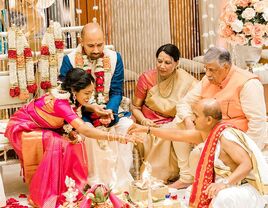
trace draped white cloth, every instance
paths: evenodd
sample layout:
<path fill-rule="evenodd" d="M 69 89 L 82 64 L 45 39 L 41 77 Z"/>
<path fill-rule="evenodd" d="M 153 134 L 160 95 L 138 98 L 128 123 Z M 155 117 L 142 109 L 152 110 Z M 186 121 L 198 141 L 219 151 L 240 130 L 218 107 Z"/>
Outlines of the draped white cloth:
<path fill-rule="evenodd" d="M 111 187 L 113 190 L 113 192 L 119 192 L 127 190 L 130 183 L 133 179 L 130 173 L 130 169 L 133 163 L 133 157 L 132 153 L 133 145 L 132 143 L 124 144 L 115 141 L 113 142 L 109 142 L 105 140 L 100 141 L 93 139 L 87 139 L 85 140 L 88 159 L 89 169 L 89 176 L 88 181 L 90 185 L 101 183 Z M 125 135 L 128 128 L 132 125 L 133 121 L 126 117 L 122 117 L 119 121 L 115 126 L 108 129 L 111 133 L 115 133 Z M 90 123 L 88 125 L 92 126 Z"/>
<path fill-rule="evenodd" d="M 259 193 L 256 188 L 251 185 L 247 183 L 242 185 L 237 185 L 221 190 L 217 195 L 211 202 L 213 208 L 254 208 L 264 208 L 266 202 L 264 196 Z M 227 129 L 222 132 L 222 134 L 225 138 L 238 144 L 248 152 L 251 151 L 256 158 L 258 168 L 261 180 L 263 184 L 268 184 L 268 165 L 265 160 L 260 150 L 252 139 L 244 133 L 243 134 L 247 145 L 242 144 L 236 136 L 236 135 L 232 133 Z M 219 168 L 225 170 L 230 170 L 230 167 L 226 166 L 219 158 L 220 152 L 220 140 L 216 147 L 215 157 L 214 161 L 214 165 Z M 187 207 L 189 201 L 191 190 L 191 185 L 186 191 L 184 199 L 184 203 Z M 222 178 L 216 174 L 216 182 Z M 253 177 L 253 173 L 249 173 L 249 178 Z M 249 147 L 249 150 L 245 147 Z"/>

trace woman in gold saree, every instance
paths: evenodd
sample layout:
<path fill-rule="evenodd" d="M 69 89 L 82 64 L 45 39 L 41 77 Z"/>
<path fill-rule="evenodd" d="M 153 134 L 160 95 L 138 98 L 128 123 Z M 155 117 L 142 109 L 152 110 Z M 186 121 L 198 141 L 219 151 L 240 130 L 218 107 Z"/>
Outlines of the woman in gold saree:
<path fill-rule="evenodd" d="M 180 55 L 179 49 L 173 44 L 165 44 L 158 49 L 156 53 L 156 68 L 147 71 L 142 74 L 139 79 L 135 90 L 135 94 L 133 102 L 133 114 L 137 122 L 146 126 L 168 126 L 173 125 L 173 120 L 176 114 L 176 104 L 192 87 L 196 82 L 195 78 L 182 69 L 178 68 L 178 66 Z M 176 152 L 176 145 L 185 145 L 182 143 L 166 141 L 159 138 L 147 135 L 149 139 L 143 144 L 139 145 L 139 152 L 141 157 L 152 165 L 153 171 L 153 176 L 166 182 L 175 181 L 178 177 L 180 168 L 180 182 L 177 182 L 176 188 L 183 188 L 192 182 L 192 177 L 189 173 L 188 168 L 188 155 L 184 158 L 183 154 Z M 143 172 L 144 168 L 142 164 L 140 171 Z M 186 146 L 185 150 L 189 149 L 189 145 L 185 144 Z M 184 128 L 181 125 L 177 128 Z"/>

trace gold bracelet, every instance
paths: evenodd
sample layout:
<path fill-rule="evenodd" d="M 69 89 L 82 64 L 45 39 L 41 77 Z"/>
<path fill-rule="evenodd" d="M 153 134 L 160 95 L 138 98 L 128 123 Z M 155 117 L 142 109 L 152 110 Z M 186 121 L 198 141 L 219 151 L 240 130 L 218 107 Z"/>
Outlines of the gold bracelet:
<path fill-rule="evenodd" d="M 118 142 L 121 143 L 125 144 L 126 143 L 126 139 L 124 139 L 124 137 L 120 135 L 118 135 Z"/>
<path fill-rule="evenodd" d="M 112 135 L 112 139 L 111 137 L 110 141 L 117 141 L 117 135 L 113 133 Z"/>

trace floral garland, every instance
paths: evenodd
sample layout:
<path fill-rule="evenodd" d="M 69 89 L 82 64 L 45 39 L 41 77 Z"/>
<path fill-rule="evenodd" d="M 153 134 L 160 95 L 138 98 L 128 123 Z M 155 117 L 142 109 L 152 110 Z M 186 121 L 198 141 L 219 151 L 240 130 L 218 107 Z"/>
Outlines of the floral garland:
<path fill-rule="evenodd" d="M 56 87 L 57 85 L 57 81 L 58 73 L 60 66 L 62 62 L 63 56 L 64 43 L 62 37 L 62 32 L 60 24 L 57 22 L 51 22 L 49 27 L 45 33 L 43 38 L 42 40 L 41 53 L 41 57 L 39 63 L 39 67 L 41 75 L 41 89 L 45 90 L 52 87 Z"/>
<path fill-rule="evenodd" d="M 100 105 L 106 103 L 108 99 L 108 93 L 106 92 L 109 92 L 108 80 L 111 76 L 111 66 L 110 59 L 109 57 L 104 55 L 104 53 L 99 59 L 95 60 L 88 59 L 87 55 L 82 55 L 82 48 L 79 48 L 75 55 L 75 67 L 81 68 L 85 70 L 87 73 L 92 74 L 96 81 L 96 85 L 95 90 L 90 100 L 90 103 L 93 104 L 95 103 Z M 91 73 L 94 72 L 93 74 Z"/>
<path fill-rule="evenodd" d="M 13 25 L 8 32 L 8 64 L 11 88 L 9 93 L 11 97 L 15 97 L 19 96 L 20 99 L 23 100 L 27 99 L 29 97 L 29 93 L 35 93 L 37 89 L 37 86 L 35 81 L 34 68 L 33 60 L 32 55 L 32 51 L 22 30 L 18 29 Z"/>

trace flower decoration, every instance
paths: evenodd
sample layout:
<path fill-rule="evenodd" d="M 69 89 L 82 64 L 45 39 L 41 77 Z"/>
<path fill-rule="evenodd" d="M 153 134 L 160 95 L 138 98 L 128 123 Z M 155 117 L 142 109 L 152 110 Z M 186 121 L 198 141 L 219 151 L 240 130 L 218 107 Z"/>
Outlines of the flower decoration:
<path fill-rule="evenodd" d="M 57 82 L 58 72 L 61 66 L 62 61 L 64 54 L 63 52 L 64 44 L 62 37 L 62 32 L 60 24 L 57 22 L 53 22 L 52 20 L 49 27 L 45 33 L 42 41 L 42 45 L 40 50 L 41 52 L 41 57 L 39 61 L 39 66 L 41 74 L 41 88 L 45 90 L 57 86 Z"/>
<path fill-rule="evenodd" d="M 121 208 L 126 208 L 131 206 L 127 203 L 126 203 L 121 200 L 111 192 L 111 189 L 107 188 L 105 185 L 101 184 L 97 184 L 91 187 L 87 184 L 85 186 L 82 197 L 78 198 L 79 194 L 79 193 L 76 188 L 75 181 L 70 178 L 67 175 L 66 178 L 65 183 L 68 188 L 67 192 L 63 193 L 65 197 L 65 202 L 59 207 L 62 208 L 88 208 L 92 207 L 99 208 L 114 208 L 112 207 Z"/>
<path fill-rule="evenodd" d="M 108 95 L 109 90 L 110 86 L 108 81 L 111 77 L 111 66 L 110 59 L 109 57 L 104 55 L 104 54 L 99 58 L 97 60 L 93 60 L 89 59 L 87 55 L 83 55 L 82 52 L 82 48 L 79 44 L 77 51 L 75 55 L 75 67 L 81 68 L 85 70 L 87 73 L 92 74 L 96 81 L 96 86 L 91 98 L 90 101 L 91 104 L 104 104 Z"/>
<path fill-rule="evenodd" d="M 8 64 L 10 79 L 10 86 L 11 84 L 10 93 L 10 97 L 18 97 L 22 100 L 29 98 L 29 93 L 36 93 L 37 87 L 35 80 L 34 69 L 34 65 L 32 55 L 32 51 L 29 46 L 28 42 L 23 32 L 19 29 L 13 25 L 8 32 Z"/>
<path fill-rule="evenodd" d="M 225 7 L 223 13 L 221 17 L 220 30 L 220 34 L 222 37 L 227 39 L 230 43 L 234 44 L 245 45 L 249 45 L 257 47 L 262 47 L 263 45 L 268 46 L 268 6 L 266 1 L 262 0 L 230 0 Z"/>

